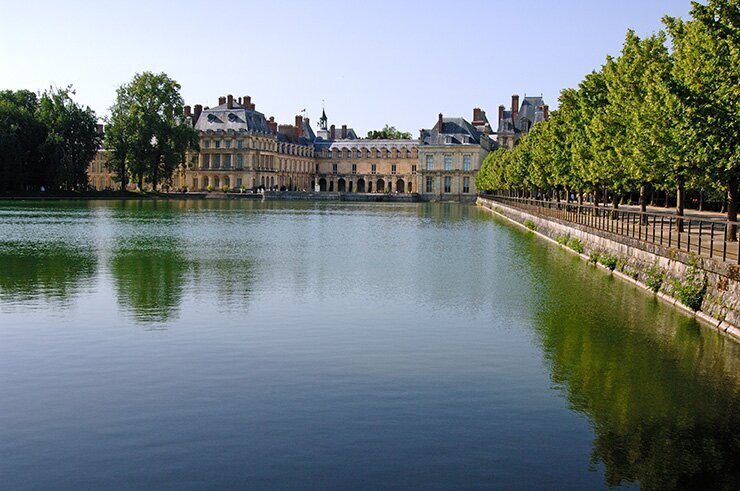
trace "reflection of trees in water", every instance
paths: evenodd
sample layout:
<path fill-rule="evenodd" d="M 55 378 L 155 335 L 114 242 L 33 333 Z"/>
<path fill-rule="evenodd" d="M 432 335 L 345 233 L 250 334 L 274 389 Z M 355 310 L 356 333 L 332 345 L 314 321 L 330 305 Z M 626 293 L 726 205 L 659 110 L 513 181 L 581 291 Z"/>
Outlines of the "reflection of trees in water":
<path fill-rule="evenodd" d="M 554 381 L 562 385 L 572 408 L 590 417 L 596 434 L 592 456 L 594 462 L 605 464 L 607 485 L 636 481 L 645 489 L 696 488 L 715 489 L 734 488 L 740 478 L 738 459 L 740 452 L 740 393 L 737 373 L 738 347 L 716 334 L 701 330 L 694 320 L 650 302 L 636 299 L 631 287 L 605 278 L 601 288 L 589 288 L 588 284 L 575 288 L 563 288 L 580 278 L 545 278 L 538 328 Z M 597 308 L 607 302 L 623 308 Z"/>
<path fill-rule="evenodd" d="M 72 247 L 62 242 L 47 243 L 39 242 L 35 243 L 0 243 L 0 297 L 12 301 L 19 300 L 26 301 L 41 297 L 65 302 L 78 292 L 81 286 L 93 277 L 96 271 L 97 259 L 90 249 L 79 247 Z"/>
<path fill-rule="evenodd" d="M 110 268 L 115 284 L 119 304 L 134 315 L 137 320 L 144 322 L 162 322 L 171 318 L 177 311 L 181 301 L 187 263 L 182 253 L 182 249 L 177 239 L 170 237 L 137 238 L 123 239 L 113 252 Z"/>

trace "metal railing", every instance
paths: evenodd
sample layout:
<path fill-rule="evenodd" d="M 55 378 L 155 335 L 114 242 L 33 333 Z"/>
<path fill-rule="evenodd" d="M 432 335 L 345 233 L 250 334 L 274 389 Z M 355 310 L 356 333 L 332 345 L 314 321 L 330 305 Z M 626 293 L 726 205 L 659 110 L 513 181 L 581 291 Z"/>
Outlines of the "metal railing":
<path fill-rule="evenodd" d="M 637 211 L 562 201 L 537 200 L 526 198 L 519 198 L 497 194 L 487 194 L 480 197 L 509 205 L 535 215 L 550 217 L 580 225 L 587 228 L 658 245 L 725 261 L 740 264 L 740 242 L 738 238 L 739 222 L 732 222 L 718 218 L 700 218 L 688 216 L 679 216 L 661 213 L 645 213 Z"/>

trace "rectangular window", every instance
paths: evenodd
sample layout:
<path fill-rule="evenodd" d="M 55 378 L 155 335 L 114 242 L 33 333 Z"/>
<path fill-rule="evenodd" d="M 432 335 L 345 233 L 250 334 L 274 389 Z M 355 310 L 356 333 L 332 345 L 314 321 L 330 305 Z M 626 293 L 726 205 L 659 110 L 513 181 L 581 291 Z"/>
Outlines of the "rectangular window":
<path fill-rule="evenodd" d="M 231 149 L 231 140 L 225 140 L 225 148 L 229 149 L 230 147 Z"/>
<path fill-rule="evenodd" d="M 444 170 L 447 171 L 451 171 L 452 169 L 452 155 L 450 154 L 445 154 L 444 157 Z"/>
<path fill-rule="evenodd" d="M 242 147 L 243 149 L 243 140 L 239 139 L 241 140 L 237 140 L 237 148 L 241 149 Z"/>
<path fill-rule="evenodd" d="M 336 164 L 332 164 L 332 172 L 333 174 L 337 174 L 338 172 L 338 165 Z"/>
<path fill-rule="evenodd" d="M 204 154 L 203 157 L 203 168 L 205 169 L 209 169 L 210 167 L 210 154 Z"/>
<path fill-rule="evenodd" d="M 210 141 L 208 140 L 203 140 L 203 148 L 207 149 L 210 148 Z"/>
<path fill-rule="evenodd" d="M 444 193 L 450 193 L 451 191 L 451 176 L 445 176 L 444 179 Z"/>
<path fill-rule="evenodd" d="M 470 171 L 471 169 L 471 156 L 469 155 L 463 155 L 463 171 Z"/>
<path fill-rule="evenodd" d="M 219 140 L 215 140 L 215 148 L 220 148 L 221 144 L 221 141 Z"/>
<path fill-rule="evenodd" d="M 220 154 L 216 154 L 214 155 L 213 156 L 213 168 L 215 169 L 219 169 L 221 161 L 220 156 L 221 158 Z"/>
<path fill-rule="evenodd" d="M 241 188 L 242 186 L 242 178 L 238 178 L 240 177 L 236 178 L 236 186 L 237 188 Z"/>
<path fill-rule="evenodd" d="M 417 166 L 416 164 L 412 164 L 411 169 L 411 173 L 415 175 L 416 173 L 417 175 Z"/>
<path fill-rule="evenodd" d="M 426 179 L 426 181 L 425 192 L 429 193 L 433 192 L 433 179 L 431 176 L 427 176 Z"/>
<path fill-rule="evenodd" d="M 391 174 L 395 175 L 397 172 L 397 166 L 396 164 L 392 164 L 391 169 Z"/>
<path fill-rule="evenodd" d="M 376 164 L 372 164 L 371 167 L 371 172 L 372 174 L 376 174 L 377 170 L 377 166 Z"/>
<path fill-rule="evenodd" d="M 470 191 L 470 177 L 463 177 L 463 193 L 469 193 Z"/>
<path fill-rule="evenodd" d="M 433 155 L 426 155 L 426 170 L 428 171 L 432 171 L 433 169 Z"/>
<path fill-rule="evenodd" d="M 242 169 L 243 167 L 243 155 L 239 154 L 237 156 L 236 164 L 236 168 L 238 169 Z"/>
<path fill-rule="evenodd" d="M 352 164 L 352 174 L 356 174 L 357 172 L 357 164 Z"/>
<path fill-rule="evenodd" d="M 193 176 L 192 185 L 193 190 L 197 190 L 198 188 L 198 178 Z"/>
<path fill-rule="evenodd" d="M 227 154 L 225 155 L 224 156 L 224 168 L 226 169 L 230 169 L 231 167 L 231 159 L 232 155 L 231 154 Z"/>

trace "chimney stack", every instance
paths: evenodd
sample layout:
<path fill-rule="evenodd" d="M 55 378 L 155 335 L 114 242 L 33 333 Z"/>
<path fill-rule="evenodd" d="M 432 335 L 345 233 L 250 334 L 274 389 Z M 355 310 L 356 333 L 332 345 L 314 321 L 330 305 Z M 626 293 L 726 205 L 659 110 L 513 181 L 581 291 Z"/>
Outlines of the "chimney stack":
<path fill-rule="evenodd" d="M 243 96 L 242 101 L 243 106 L 247 109 L 250 109 L 251 105 L 251 97 L 249 96 Z"/>
<path fill-rule="evenodd" d="M 504 115 L 505 107 L 502 103 L 498 108 L 498 116 L 499 124 L 504 119 Z"/>
<path fill-rule="evenodd" d="M 301 115 L 296 115 L 295 118 L 295 137 L 299 139 L 302 134 L 303 130 L 303 119 Z"/>
<path fill-rule="evenodd" d="M 544 119 L 545 121 L 549 120 L 549 105 L 545 104 L 543 107 L 543 113 Z"/>
<path fill-rule="evenodd" d="M 347 137 L 347 125 L 345 124 L 343 124 L 341 128 L 341 137 L 342 139 L 346 139 Z"/>
<path fill-rule="evenodd" d="M 335 131 L 335 126 L 333 123 L 330 127 L 330 139 L 333 140 L 335 139 L 336 132 Z"/>
<path fill-rule="evenodd" d="M 256 107 L 254 103 L 251 103 L 250 106 L 250 110 L 254 111 Z"/>
<path fill-rule="evenodd" d="M 198 104 L 197 103 L 194 107 L 194 114 L 193 123 L 195 124 L 198 120 L 203 109 L 202 105 Z"/>
<path fill-rule="evenodd" d="M 96 128 L 97 134 L 101 136 L 105 135 L 104 134 L 104 124 L 98 123 L 97 122 Z"/>
<path fill-rule="evenodd" d="M 234 100 L 233 99 L 233 95 L 229 94 L 227 97 L 227 107 L 228 109 L 232 109 Z"/>
<path fill-rule="evenodd" d="M 183 113 L 185 117 L 187 117 L 191 116 L 191 106 L 187 105 L 185 105 L 183 109 Z"/>
<path fill-rule="evenodd" d="M 514 124 L 515 126 L 517 122 L 518 111 L 519 107 L 519 97 L 517 94 L 513 94 L 515 95 L 512 95 L 512 108 L 511 106 L 512 117 Z"/>
<path fill-rule="evenodd" d="M 219 106 L 225 104 L 226 102 L 226 97 L 222 96 L 220 96 L 219 99 Z"/>
<path fill-rule="evenodd" d="M 483 122 L 482 120 L 481 109 L 477 107 L 473 109 L 473 124 L 479 123 L 482 124 Z"/>
<path fill-rule="evenodd" d="M 441 113 L 439 113 L 438 118 L 438 133 L 443 133 L 443 114 Z"/>

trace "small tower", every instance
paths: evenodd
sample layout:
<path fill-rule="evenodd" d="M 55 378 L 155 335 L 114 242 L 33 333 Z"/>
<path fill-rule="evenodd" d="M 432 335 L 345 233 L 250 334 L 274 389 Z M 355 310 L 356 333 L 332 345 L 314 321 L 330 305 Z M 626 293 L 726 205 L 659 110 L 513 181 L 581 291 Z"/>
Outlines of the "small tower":
<path fill-rule="evenodd" d="M 322 114 L 319 120 L 318 125 L 321 130 L 327 130 L 327 125 L 328 119 L 326 115 L 325 110 L 326 109 L 322 108 Z"/>

